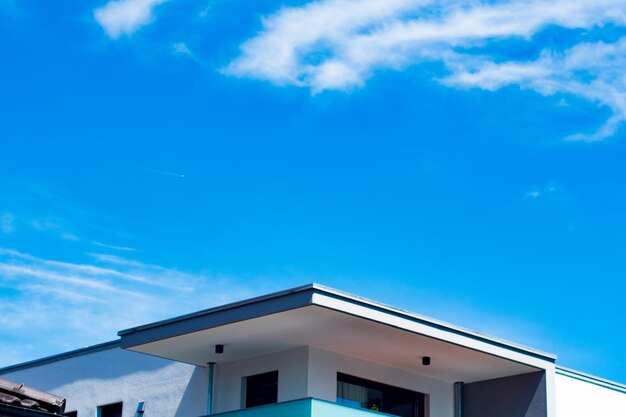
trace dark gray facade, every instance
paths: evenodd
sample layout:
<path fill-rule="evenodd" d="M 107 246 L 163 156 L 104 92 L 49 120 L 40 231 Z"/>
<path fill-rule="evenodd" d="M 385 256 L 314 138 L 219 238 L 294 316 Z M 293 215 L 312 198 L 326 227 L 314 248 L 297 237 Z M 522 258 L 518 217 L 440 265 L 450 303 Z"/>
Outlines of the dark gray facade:
<path fill-rule="evenodd" d="M 463 417 L 547 417 L 546 381 L 545 373 L 541 371 L 526 374 L 477 382 L 463 385 Z"/>

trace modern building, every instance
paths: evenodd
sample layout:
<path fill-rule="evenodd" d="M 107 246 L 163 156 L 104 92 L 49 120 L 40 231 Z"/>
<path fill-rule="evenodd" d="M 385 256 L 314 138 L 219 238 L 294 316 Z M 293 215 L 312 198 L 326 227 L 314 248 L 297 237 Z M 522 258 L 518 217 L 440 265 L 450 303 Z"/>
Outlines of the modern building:
<path fill-rule="evenodd" d="M 44 389 L 66 398 L 69 415 L 83 417 L 131 417 L 142 414 L 148 417 L 195 417 L 212 414 L 222 417 L 372 417 L 393 415 L 403 417 L 626 417 L 626 386 L 559 367 L 553 355 L 318 285 L 313 284 L 121 331 L 119 340 L 1 369 L 0 376 Z"/>

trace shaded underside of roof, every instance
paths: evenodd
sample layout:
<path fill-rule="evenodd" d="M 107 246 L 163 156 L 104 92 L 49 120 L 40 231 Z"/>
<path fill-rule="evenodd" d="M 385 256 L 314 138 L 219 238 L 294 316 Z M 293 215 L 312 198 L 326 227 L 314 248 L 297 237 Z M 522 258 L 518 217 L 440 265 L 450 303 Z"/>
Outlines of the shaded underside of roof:
<path fill-rule="evenodd" d="M 177 336 L 227 324 L 243 321 L 283 311 L 291 310 L 308 306 L 315 304 L 314 298 L 319 295 L 341 301 L 351 309 L 363 307 L 372 311 L 377 311 L 427 326 L 449 334 L 453 334 L 552 362 L 556 361 L 556 355 L 477 332 L 436 319 L 411 312 L 313 283 L 303 286 L 192 313 L 157 322 L 119 331 L 122 349 L 163 339 Z M 351 314 L 350 310 L 344 313 Z"/>

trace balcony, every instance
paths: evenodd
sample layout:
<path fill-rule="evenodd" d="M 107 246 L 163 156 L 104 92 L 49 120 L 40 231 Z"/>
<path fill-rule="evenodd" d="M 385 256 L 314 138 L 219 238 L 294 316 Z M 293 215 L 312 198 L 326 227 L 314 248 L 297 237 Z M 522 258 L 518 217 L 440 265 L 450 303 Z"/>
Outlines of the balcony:
<path fill-rule="evenodd" d="M 390 414 L 374 411 L 346 406 L 323 400 L 311 398 L 302 399 L 255 407 L 227 412 L 214 414 L 210 417 L 391 417 Z"/>

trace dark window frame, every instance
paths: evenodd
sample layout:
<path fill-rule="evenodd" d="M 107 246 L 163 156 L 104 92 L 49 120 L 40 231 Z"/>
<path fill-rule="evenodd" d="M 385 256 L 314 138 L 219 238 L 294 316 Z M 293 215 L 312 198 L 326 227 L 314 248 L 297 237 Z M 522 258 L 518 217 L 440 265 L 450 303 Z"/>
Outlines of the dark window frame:
<path fill-rule="evenodd" d="M 255 407 L 270 404 L 274 404 L 278 402 L 278 390 L 279 374 L 278 370 L 248 376 L 244 377 L 244 390 L 243 390 L 245 397 L 243 402 L 244 407 L 247 408 Z"/>
<path fill-rule="evenodd" d="M 376 404 L 377 410 L 381 412 L 394 415 L 391 409 L 394 403 L 405 401 L 409 402 L 413 401 L 413 408 L 410 417 L 425 417 L 426 394 L 367 379 L 339 372 L 337 374 L 337 402 L 341 404 L 339 382 L 344 382 L 380 392 L 381 396 L 380 404 Z M 354 407 L 356 408 L 371 409 L 369 402 L 367 407 Z"/>
<path fill-rule="evenodd" d="M 105 404 L 97 406 L 97 414 L 96 412 L 97 417 L 122 417 L 123 413 L 123 402 L 116 402 L 114 403 Z M 119 406 L 119 410 L 115 409 Z"/>

